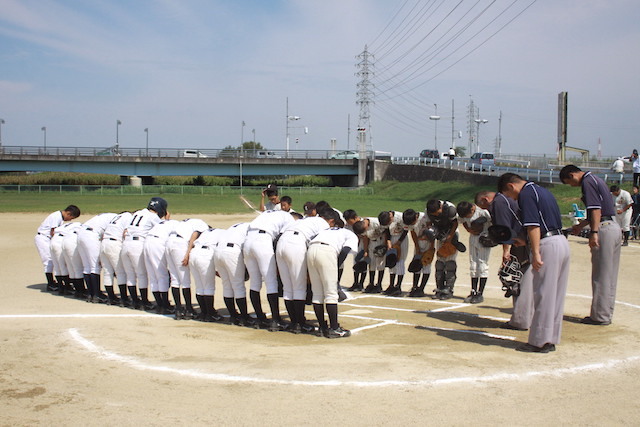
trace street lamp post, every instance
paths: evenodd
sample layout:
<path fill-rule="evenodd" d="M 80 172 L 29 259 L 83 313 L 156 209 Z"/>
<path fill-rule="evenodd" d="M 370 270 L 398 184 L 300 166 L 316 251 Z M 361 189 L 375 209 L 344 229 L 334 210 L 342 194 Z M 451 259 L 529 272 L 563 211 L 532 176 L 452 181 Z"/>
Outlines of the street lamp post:
<path fill-rule="evenodd" d="M 5 120 L 0 118 L 0 152 L 2 152 L 2 133 L 1 135 L 2 124 L 5 124 Z"/>
<path fill-rule="evenodd" d="M 149 129 L 147 128 L 145 128 L 144 131 L 146 134 L 146 157 L 150 156 L 149 155 Z"/>
<path fill-rule="evenodd" d="M 479 133 L 480 125 L 488 123 L 488 120 L 484 119 L 476 119 L 474 120 L 477 125 L 476 138 L 476 152 L 478 152 L 480 151 L 479 146 Z"/>
<path fill-rule="evenodd" d="M 240 149 L 239 168 L 240 178 L 239 176 L 240 182 L 240 190 L 242 196 L 243 194 L 243 171 L 242 166 L 243 158 L 244 150 L 243 152 L 244 140 L 244 128 L 246 124 L 244 120 L 241 123 L 241 142 Z"/>
<path fill-rule="evenodd" d="M 46 132 L 46 126 L 41 127 L 41 129 L 43 132 L 44 151 L 45 155 L 46 153 L 46 139 L 47 141 Z"/>
<path fill-rule="evenodd" d="M 119 120 L 117 120 L 116 125 L 116 140 L 115 153 L 118 154 L 119 154 L 119 126 L 123 123 Z"/>
<path fill-rule="evenodd" d="M 437 124 L 439 119 L 440 121 L 440 116 L 437 115 L 437 104 L 434 104 L 435 108 L 435 115 L 430 116 L 429 119 L 435 121 L 435 126 L 434 143 L 435 147 L 434 147 L 437 151 Z"/>

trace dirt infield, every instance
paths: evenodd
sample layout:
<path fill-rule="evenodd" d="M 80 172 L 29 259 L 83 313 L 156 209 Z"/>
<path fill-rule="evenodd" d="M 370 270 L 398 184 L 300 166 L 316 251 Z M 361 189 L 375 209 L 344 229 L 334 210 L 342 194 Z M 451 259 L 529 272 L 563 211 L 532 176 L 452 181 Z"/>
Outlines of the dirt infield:
<path fill-rule="evenodd" d="M 514 351 L 515 345 L 526 340 L 527 333 L 500 329 L 498 325 L 510 317 L 510 301 L 504 298 L 495 275 L 499 261 L 499 251 L 492 252 L 491 273 L 483 304 L 469 306 L 461 301 L 469 292 L 468 254 L 460 254 L 455 299 L 445 302 L 422 298 L 395 298 L 357 293 L 340 305 L 341 324 L 355 333 L 350 338 L 337 340 L 174 319 L 118 307 L 92 304 L 43 292 L 44 277 L 32 239 L 45 214 L 0 214 L 0 287 L 3 296 L 0 313 L 0 406 L 3 425 L 191 425 L 205 423 L 225 425 L 388 425 L 417 424 L 536 425 L 545 424 L 592 425 L 636 425 L 640 419 L 637 397 L 640 374 L 640 297 L 636 262 L 640 259 L 640 245 L 634 242 L 623 249 L 614 324 L 606 327 L 581 325 L 578 320 L 588 314 L 590 299 L 590 259 L 586 240 L 571 236 L 572 265 L 561 343 L 555 353 L 525 354 Z M 211 226 L 224 227 L 252 217 L 201 215 Z M 216 308 L 225 313 L 219 281 L 215 299 Z M 351 286 L 352 273 L 347 269 L 341 284 Z M 402 289 L 409 290 L 412 278 L 408 274 Z M 430 294 L 435 280 L 431 277 L 427 288 Z"/>

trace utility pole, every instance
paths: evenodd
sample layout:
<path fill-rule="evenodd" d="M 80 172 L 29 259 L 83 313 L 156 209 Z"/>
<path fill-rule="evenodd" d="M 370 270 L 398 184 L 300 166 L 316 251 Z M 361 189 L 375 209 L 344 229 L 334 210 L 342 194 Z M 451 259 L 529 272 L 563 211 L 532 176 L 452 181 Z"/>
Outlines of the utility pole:
<path fill-rule="evenodd" d="M 470 94 L 470 101 L 468 109 L 468 124 L 467 128 L 469 136 L 468 145 L 468 155 L 470 156 L 474 153 L 473 148 L 475 144 L 476 138 L 476 128 L 477 126 L 475 121 L 476 119 L 476 110 L 473 99 L 472 99 Z"/>
<path fill-rule="evenodd" d="M 455 151 L 455 121 L 454 110 L 455 112 L 454 103 L 454 99 L 452 99 L 452 117 L 451 121 L 452 129 L 452 135 L 451 148 L 454 148 Z"/>
<path fill-rule="evenodd" d="M 501 149 L 502 139 L 501 135 L 502 117 L 502 111 L 500 111 L 499 118 L 499 126 L 497 142 L 497 147 L 496 152 L 498 157 L 502 156 L 501 155 Z"/>
<path fill-rule="evenodd" d="M 370 133 L 370 104 L 372 104 L 374 95 L 373 90 L 374 84 L 370 81 L 374 73 L 373 70 L 374 65 L 372 61 L 374 56 L 368 52 L 366 44 L 363 52 L 356 57 L 359 61 L 356 65 L 358 69 L 355 75 L 361 79 L 357 84 L 357 98 L 356 103 L 360 108 L 358 127 L 362 151 L 366 150 L 368 145 L 373 152 L 373 144 L 372 137 Z M 369 133 L 369 145 L 366 141 L 366 134 Z M 361 153 L 361 159 L 364 158 L 364 152 Z M 364 150 L 361 144 L 364 142 Z"/>

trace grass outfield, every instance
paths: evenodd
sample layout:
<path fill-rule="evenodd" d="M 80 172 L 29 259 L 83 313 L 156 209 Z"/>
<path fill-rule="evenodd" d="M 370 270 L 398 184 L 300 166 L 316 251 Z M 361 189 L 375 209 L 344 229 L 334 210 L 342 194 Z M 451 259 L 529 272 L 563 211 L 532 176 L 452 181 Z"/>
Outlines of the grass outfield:
<path fill-rule="evenodd" d="M 462 200 L 472 201 L 476 193 L 481 190 L 494 190 L 490 187 L 474 186 L 459 182 L 450 182 L 446 183 L 431 181 L 412 183 L 403 183 L 392 181 L 371 183 L 372 193 L 326 188 L 291 189 L 288 193 L 286 188 L 281 194 L 292 196 L 295 211 L 302 211 L 302 205 L 307 201 L 325 200 L 339 210 L 354 209 L 362 216 L 377 216 L 381 210 L 395 210 L 400 211 L 410 208 L 420 211 L 424 210 L 426 201 L 433 198 L 448 200 L 456 204 Z M 2 192 L 1 197 L 0 212 L 38 212 L 49 213 L 63 208 L 70 204 L 77 204 L 85 214 L 96 214 L 104 212 L 116 212 L 139 209 L 145 206 L 154 194 L 136 195 L 104 194 L 81 194 L 74 192 L 17 193 L 12 192 Z M 240 198 L 238 191 L 224 191 L 223 194 L 156 194 L 168 200 L 170 212 L 180 214 L 222 214 L 245 213 L 250 210 Z M 563 214 L 570 213 L 572 203 L 580 203 L 580 189 L 559 185 L 549 189 L 554 193 Z M 243 196 L 257 208 L 260 201 L 260 192 L 256 189 L 246 189 Z"/>

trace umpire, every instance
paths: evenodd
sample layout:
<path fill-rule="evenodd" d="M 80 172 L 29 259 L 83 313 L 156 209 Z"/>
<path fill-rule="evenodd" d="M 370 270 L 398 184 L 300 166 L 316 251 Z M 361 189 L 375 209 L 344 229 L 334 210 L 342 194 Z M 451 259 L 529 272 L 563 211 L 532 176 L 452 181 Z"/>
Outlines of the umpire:
<path fill-rule="evenodd" d="M 582 319 L 581 323 L 593 325 L 609 325 L 612 319 L 614 308 L 621 249 L 622 237 L 620 226 L 612 219 L 615 215 L 615 207 L 608 187 L 602 179 L 594 175 L 589 171 L 585 172 L 575 165 L 567 165 L 560 170 L 560 178 L 563 183 L 575 187 L 581 186 L 582 192 L 582 199 L 587 211 L 587 218 L 574 226 L 572 230 L 573 234 L 577 234 L 588 224 L 590 228 L 589 235 L 589 246 L 591 250 L 592 274 L 592 290 L 593 296 L 590 315 Z"/>
<path fill-rule="evenodd" d="M 522 223 L 527 232 L 531 253 L 531 263 L 533 270 L 533 278 L 534 312 L 527 344 L 517 346 L 516 350 L 526 352 L 547 353 L 556 349 L 555 347 L 560 341 L 564 303 L 568 282 L 570 255 L 569 245 L 561 230 L 562 226 L 560 211 L 556 201 L 550 192 L 532 182 L 527 182 L 517 174 L 505 173 L 498 179 L 498 191 L 517 201 L 521 210 Z"/>

